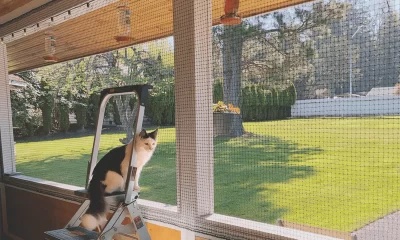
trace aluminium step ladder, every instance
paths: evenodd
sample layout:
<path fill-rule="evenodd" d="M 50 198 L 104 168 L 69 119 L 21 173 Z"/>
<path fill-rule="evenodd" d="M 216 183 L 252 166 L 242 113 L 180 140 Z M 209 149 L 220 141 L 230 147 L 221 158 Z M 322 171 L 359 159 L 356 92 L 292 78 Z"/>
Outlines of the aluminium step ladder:
<path fill-rule="evenodd" d="M 133 190 L 134 182 L 134 178 L 136 171 L 136 155 L 134 149 L 132 151 L 131 160 L 125 186 L 125 191 L 111 194 L 105 196 L 106 201 L 109 205 L 118 206 L 101 231 L 98 233 L 94 231 L 89 231 L 79 226 L 81 222 L 81 218 L 85 213 L 89 206 L 90 201 L 88 197 L 87 189 L 97 162 L 100 140 L 106 105 L 109 99 L 114 96 L 134 94 L 138 95 L 139 106 L 137 110 L 135 125 L 135 134 L 140 132 L 142 128 L 145 107 L 147 103 L 148 91 L 153 86 L 145 84 L 146 85 L 135 85 L 112 88 L 105 89 L 101 92 L 100 99 L 100 108 L 97 123 L 91 158 L 88 166 L 86 182 L 86 186 L 84 190 L 75 191 L 75 195 L 86 198 L 78 210 L 65 227 L 66 228 L 45 232 L 44 240 L 112 240 L 114 235 L 118 234 L 125 237 L 138 240 L 151 240 L 151 239 L 141 214 L 137 201 L 139 197 L 139 193 Z M 126 216 L 130 217 L 132 224 L 121 225 Z"/>

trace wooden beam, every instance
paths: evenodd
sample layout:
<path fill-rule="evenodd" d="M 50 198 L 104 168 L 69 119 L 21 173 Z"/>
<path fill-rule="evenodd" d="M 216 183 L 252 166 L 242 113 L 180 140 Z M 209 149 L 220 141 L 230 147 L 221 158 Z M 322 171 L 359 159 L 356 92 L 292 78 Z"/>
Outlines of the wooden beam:
<path fill-rule="evenodd" d="M 89 0 L 59 0 L 57 1 L 52 1 L 48 3 L 25 14 L 25 15 L 4 24 L 0 25 L 0 36 L 6 35 L 23 28 L 41 21 L 55 15 L 68 9 L 76 6 L 83 3 L 87 2 Z"/>
<path fill-rule="evenodd" d="M 113 38 L 117 33 L 117 18 L 116 7 L 118 2 L 112 3 L 104 7 L 82 15 L 78 17 L 59 24 L 53 27 L 56 33 L 57 39 L 56 54 L 60 61 L 64 61 L 84 56 L 105 52 L 122 47 L 133 45 L 173 35 L 173 23 L 172 0 L 129 0 L 131 8 L 132 35 L 133 41 L 119 45 Z M 23 70 L 35 68 L 47 65 L 42 58 L 44 55 L 44 32 L 41 31 L 11 42 L 7 43 L 8 53 L 9 72 L 14 73 Z M 273 0 L 265 1 L 241 0 L 239 12 L 243 17 L 246 17 L 309 1 L 310 0 Z M 219 24 L 220 16 L 224 14 L 224 0 L 214 0 L 212 3 L 212 13 L 210 13 L 213 25 Z M 74 0 L 75 4 L 79 0 Z"/>

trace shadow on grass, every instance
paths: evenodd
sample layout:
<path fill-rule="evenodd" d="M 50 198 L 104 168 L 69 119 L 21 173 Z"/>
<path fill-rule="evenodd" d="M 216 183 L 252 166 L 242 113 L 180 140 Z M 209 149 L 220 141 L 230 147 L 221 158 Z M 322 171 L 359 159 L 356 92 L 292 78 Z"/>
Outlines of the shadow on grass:
<path fill-rule="evenodd" d="M 274 184 L 283 184 L 296 179 L 304 179 L 314 174 L 313 168 L 307 165 L 307 160 L 312 159 L 312 155 L 322 152 L 317 148 L 303 148 L 294 143 L 270 136 L 249 136 L 251 137 L 227 138 L 214 138 L 214 150 L 215 212 L 228 215 L 259 221 L 273 223 L 288 211 L 273 204 L 280 200 L 274 198 L 275 191 Z M 169 204 L 176 205 L 176 142 L 161 142 L 158 146 L 151 161 L 146 165 L 140 178 L 141 198 Z M 79 186 L 84 186 L 86 176 L 87 162 L 90 157 L 89 153 L 67 156 L 56 154 L 45 159 L 33 159 L 28 162 L 17 163 L 17 169 L 26 175 L 52 181 Z M 108 149 L 103 149 L 99 155 L 103 156 Z"/>
<path fill-rule="evenodd" d="M 36 160 L 32 159 L 32 161 L 19 163 L 17 159 L 17 170 L 27 176 L 39 178 L 46 180 L 77 186 L 84 187 L 86 179 L 87 163 L 90 158 L 90 154 L 84 154 L 77 157 L 74 154 L 74 158 L 68 158 L 68 156 L 56 155 L 40 160 Z"/>
<path fill-rule="evenodd" d="M 140 182 L 141 190 L 141 198 L 169 204 L 176 205 L 176 170 L 175 143 L 159 143 L 151 161 L 146 165 L 141 176 Z M 28 162 L 17 162 L 17 170 L 27 176 L 38 178 L 55 182 L 84 187 L 86 179 L 87 165 L 92 153 L 83 154 L 65 155 L 58 155 L 54 152 L 53 155 L 44 159 L 32 159 Z M 99 159 L 112 149 L 111 148 L 102 149 L 99 154 Z"/>
<path fill-rule="evenodd" d="M 229 138 L 214 138 L 214 153 L 215 163 L 214 167 L 215 185 L 215 212 L 218 213 L 228 215 L 259 221 L 273 223 L 285 213 L 287 209 L 279 208 L 273 204 L 280 200 L 274 199 L 274 193 L 276 190 L 272 188 L 272 184 L 279 184 L 286 183 L 297 178 L 306 178 L 312 175 L 314 172 L 313 168 L 304 164 L 307 159 L 310 159 L 310 155 L 319 153 L 323 150 L 316 148 L 301 148 L 296 144 L 275 137 L 254 135 L 249 137 Z"/>
<path fill-rule="evenodd" d="M 72 131 L 64 133 L 52 133 L 48 135 L 41 135 L 37 136 L 27 137 L 16 138 L 15 141 L 18 143 L 41 142 L 44 141 L 61 140 L 70 139 L 74 139 L 84 137 L 93 137 L 93 141 L 94 141 L 95 129 L 86 129 L 83 131 Z M 121 128 L 114 126 L 110 127 L 103 127 L 102 132 L 102 137 L 103 135 L 112 134 L 119 134 L 124 135 L 125 131 Z M 146 130 L 150 129 L 154 129 L 157 127 L 152 126 L 148 126 Z M 160 129 L 167 128 L 171 128 L 169 127 L 160 127 Z"/>

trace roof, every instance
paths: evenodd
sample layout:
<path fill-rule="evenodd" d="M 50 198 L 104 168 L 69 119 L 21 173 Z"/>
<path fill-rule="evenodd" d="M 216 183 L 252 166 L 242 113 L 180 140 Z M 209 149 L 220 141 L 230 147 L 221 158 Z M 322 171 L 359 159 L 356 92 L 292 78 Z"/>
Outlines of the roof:
<path fill-rule="evenodd" d="M 382 87 L 378 88 L 373 88 L 368 92 L 366 96 L 391 96 L 395 95 L 395 93 L 396 87 Z"/>
<path fill-rule="evenodd" d="M 9 84 L 11 89 L 21 88 L 26 86 L 27 84 L 23 79 L 15 75 L 9 75 Z"/>

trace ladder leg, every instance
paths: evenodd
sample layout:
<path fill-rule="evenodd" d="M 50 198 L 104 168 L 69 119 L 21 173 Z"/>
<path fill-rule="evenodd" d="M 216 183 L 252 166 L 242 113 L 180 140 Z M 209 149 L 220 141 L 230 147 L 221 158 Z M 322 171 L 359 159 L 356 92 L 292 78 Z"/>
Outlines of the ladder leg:
<path fill-rule="evenodd" d="M 125 217 L 125 216 L 124 212 L 125 208 L 123 204 L 120 204 L 117 209 L 113 214 L 112 216 L 107 222 L 102 231 L 99 235 L 98 239 L 101 240 L 112 240 L 113 235 L 117 232 L 117 228 L 114 226 L 116 226 L 120 225 Z"/>
<path fill-rule="evenodd" d="M 151 238 L 149 234 L 145 223 L 141 215 L 141 212 L 138 206 L 137 202 L 130 203 L 127 207 L 128 210 L 133 219 L 132 223 L 133 223 L 135 227 L 138 234 L 140 240 L 151 240 Z"/>
<path fill-rule="evenodd" d="M 79 226 L 81 222 L 81 216 L 84 215 L 84 214 L 89 206 L 90 202 L 90 200 L 85 200 L 82 204 L 78 210 L 68 223 L 65 228 Z"/>
<path fill-rule="evenodd" d="M 137 239 L 136 234 L 136 230 L 133 224 L 131 223 L 129 224 L 123 225 L 119 227 L 118 228 L 117 233 L 121 235 L 132 238 Z M 135 236 L 132 236 L 133 235 Z"/>

